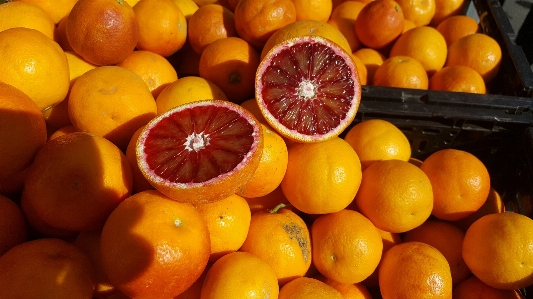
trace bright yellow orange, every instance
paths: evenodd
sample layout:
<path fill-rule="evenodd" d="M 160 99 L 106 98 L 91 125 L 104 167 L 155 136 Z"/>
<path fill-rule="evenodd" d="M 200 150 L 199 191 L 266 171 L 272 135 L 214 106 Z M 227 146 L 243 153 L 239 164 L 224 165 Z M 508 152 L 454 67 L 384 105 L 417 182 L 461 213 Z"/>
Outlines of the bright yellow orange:
<path fill-rule="evenodd" d="M 486 284 L 494 288 L 509 290 L 522 288 L 532 284 L 533 274 L 532 247 L 529 245 L 533 243 L 533 220 L 526 216 L 512 212 L 490 214 L 482 217 L 473 223 L 466 232 L 463 243 L 462 252 L 464 260 L 474 275 Z"/>
<path fill-rule="evenodd" d="M 484 94 L 487 92 L 485 83 L 482 76 L 472 68 L 465 66 L 455 65 L 457 66 L 447 66 L 436 72 L 429 80 L 429 90 L 438 90 L 456 92 L 460 92 L 480 94 Z"/>
<path fill-rule="evenodd" d="M 195 206 L 202 216 L 208 228 L 209 232 L 211 248 L 209 261 L 212 262 L 229 253 L 237 251 L 243 244 L 248 235 L 251 219 L 251 213 L 248 204 L 244 198 L 235 194 L 216 202 L 196 205 Z"/>
<path fill-rule="evenodd" d="M 167 86 L 158 96 L 156 99 L 157 113 L 159 115 L 179 105 L 195 101 L 208 99 L 228 101 L 228 100 L 224 92 L 215 84 L 203 78 L 195 76 L 187 76 L 181 78 Z"/>
<path fill-rule="evenodd" d="M 361 162 L 363 170 L 377 161 L 395 159 L 406 161 L 411 157 L 411 149 L 409 141 L 403 132 L 397 127 L 389 121 L 378 119 L 370 119 L 358 123 L 349 130 L 344 138 L 356 152 Z"/>
<path fill-rule="evenodd" d="M 362 61 L 366 68 L 367 72 L 367 85 L 373 85 L 373 77 L 377 69 L 387 58 L 381 53 L 374 49 L 368 48 L 361 48 L 352 54 L 357 57 Z"/>
<path fill-rule="evenodd" d="M 307 298 L 322 299 L 344 299 L 343 295 L 333 287 L 317 279 L 306 277 L 297 278 L 283 286 L 280 290 L 278 299 L 303 299 Z"/>
<path fill-rule="evenodd" d="M 381 258 L 383 247 L 383 243 L 380 234 L 377 229 L 371 221 L 360 213 L 352 210 L 345 209 L 338 212 L 322 215 L 315 219 L 311 227 L 311 232 L 313 263 L 319 272 L 326 277 L 335 281 L 346 284 L 352 284 L 361 282 L 372 274 L 378 265 Z M 356 227 L 358 229 L 350 229 Z"/>
<path fill-rule="evenodd" d="M 0 194 L 0 215 L 1 213 L 0 222 L 0 257 L 12 248 L 28 240 L 28 229 L 25 217 L 19 205 L 6 196 Z"/>
<path fill-rule="evenodd" d="M 459 15 L 455 16 L 452 16 L 445 19 L 435 28 L 442 34 L 446 41 L 448 47 L 456 41 L 461 38 L 468 35 L 480 32 L 480 27 L 476 20 L 468 16 L 464 15 Z"/>
<path fill-rule="evenodd" d="M 140 127 L 147 124 L 156 114 L 157 107 L 153 97 L 146 84 L 140 76 L 129 70 L 116 66 L 104 66 L 89 71 L 79 77 L 72 86 L 68 102 L 68 107 L 70 120 L 77 130 L 89 132 L 106 138 L 114 143 L 120 148 L 125 150 L 134 132 Z"/>
<path fill-rule="evenodd" d="M 233 12 L 224 6 L 217 4 L 209 4 L 201 7 L 192 15 L 188 24 L 188 40 L 196 53 L 201 54 L 206 47 L 215 40 L 228 37 L 237 37 L 238 35 L 235 25 L 234 16 Z"/>
<path fill-rule="evenodd" d="M 365 5 L 359 14 L 355 23 L 355 31 L 358 38 L 366 47 L 377 49 L 382 49 L 390 45 L 402 34 L 404 27 L 404 17 L 403 10 L 399 4 L 393 0 L 375 0 Z"/>
<path fill-rule="evenodd" d="M 362 47 L 362 45 L 357 36 L 354 29 L 356 19 L 359 13 L 364 6 L 364 4 L 360 2 L 356 1 L 346 1 L 341 3 L 333 10 L 329 19 L 327 23 L 338 29 L 341 32 L 348 42 L 352 53 Z"/>
<path fill-rule="evenodd" d="M 384 255 L 380 266 L 379 277 L 380 292 L 384 298 L 400 298 L 404 297 L 413 298 L 437 298 L 448 299 L 452 298 L 452 279 L 449 265 L 445 257 L 438 250 L 431 246 L 420 242 L 406 242 L 395 246 L 388 250 Z"/>
<path fill-rule="evenodd" d="M 38 106 L 30 97 L 20 90 L 10 85 L 0 82 L 0 129 L 0 142 L 2 145 L 0 148 L 0 181 L 3 181 L 26 169 L 32 162 L 36 154 L 41 147 L 45 145 L 47 137 L 47 133 L 46 124 Z"/>
<path fill-rule="evenodd" d="M 415 25 L 417 27 L 429 25 L 435 14 L 436 10 L 436 5 L 435 0 L 421 0 L 417 1 L 405 0 L 396 0 L 401 7 L 403 11 L 405 19 L 412 21 Z"/>
<path fill-rule="evenodd" d="M 406 33 L 405 32 L 416 27 L 415 23 L 409 20 L 405 19 L 404 20 L 404 28 L 402 33 Z"/>
<path fill-rule="evenodd" d="M 3 2 L 0 6 L 0 32 L 10 28 L 22 27 L 32 29 L 38 30 L 49 38 L 54 39 L 55 24 L 54 21 L 47 12 L 42 9 L 37 3 L 31 3 L 24 1 L 13 1 L 11 2 Z"/>
<path fill-rule="evenodd" d="M 5 30 L 0 32 L 0 81 L 12 85 L 28 95 L 38 106 L 40 110 L 53 106 L 63 100 L 68 93 L 69 85 L 69 68 L 67 59 L 63 51 L 59 45 L 39 31 L 32 29 L 18 27 Z"/>
<path fill-rule="evenodd" d="M 347 207 L 352 201 L 359 188 L 361 181 L 361 164 L 357 154 L 349 144 L 338 136 L 332 139 L 316 143 L 295 144 L 290 147 L 286 174 L 281 183 L 282 190 L 288 200 L 296 209 L 309 214 L 321 214 L 337 212 Z M 335 198 L 334 202 L 330 198 Z"/>
<path fill-rule="evenodd" d="M 439 219 L 454 221 L 464 218 L 473 213 L 483 205 L 490 191 L 490 177 L 486 167 L 477 157 L 468 152 L 455 149 L 442 149 L 432 154 L 424 160 L 420 168 L 428 177 L 432 185 L 434 196 L 434 205 L 432 214 Z"/>
<path fill-rule="evenodd" d="M 415 59 L 408 56 L 391 56 L 384 61 L 383 64 L 378 67 L 375 72 L 372 81 L 374 86 L 384 86 L 400 88 L 420 89 L 427 90 L 429 85 L 429 78 L 423 65 Z"/>
<path fill-rule="evenodd" d="M 323 22 L 327 22 L 330 18 L 333 9 L 332 6 L 332 0 L 290 0 L 294 3 L 296 14 L 296 21 L 305 20 L 314 20 Z"/>
<path fill-rule="evenodd" d="M 464 6 L 467 2 L 464 0 L 435 0 L 435 13 L 430 23 L 431 26 L 436 27 L 443 20 L 451 16 L 461 14 L 463 13 Z"/>
<path fill-rule="evenodd" d="M 433 206 L 433 193 L 431 183 L 426 174 L 419 168 L 406 161 L 398 160 L 382 160 L 374 163 L 364 170 L 360 188 L 355 198 L 357 206 L 363 215 L 372 221 L 377 228 L 390 232 L 399 233 L 408 231 L 420 225 L 428 219 L 431 214 Z"/>
<path fill-rule="evenodd" d="M 51 18 L 55 24 L 59 23 L 61 19 L 68 15 L 74 5 L 78 0 L 13 0 L 18 1 L 29 3 L 38 6 L 46 12 Z M 20 18 L 23 15 L 19 15 Z"/>
<path fill-rule="evenodd" d="M 433 27 L 425 26 L 420 26 L 407 31 L 398 38 L 394 43 L 389 53 L 389 57 L 398 56 L 408 56 L 420 62 L 430 77 L 436 72 L 442 68 L 446 62 L 448 52 L 446 42 L 442 34 Z"/>
<path fill-rule="evenodd" d="M 117 65 L 125 68 L 135 73 L 141 77 L 148 87 L 154 98 L 156 98 L 165 87 L 179 79 L 176 71 L 174 68 L 166 58 L 158 54 L 148 51 L 141 51 L 143 50 L 133 52 L 121 62 Z"/>
<path fill-rule="evenodd" d="M 192 0 L 173 0 L 174 3 L 179 7 L 185 18 L 187 22 L 188 23 L 191 17 L 199 8 L 199 6 Z"/>

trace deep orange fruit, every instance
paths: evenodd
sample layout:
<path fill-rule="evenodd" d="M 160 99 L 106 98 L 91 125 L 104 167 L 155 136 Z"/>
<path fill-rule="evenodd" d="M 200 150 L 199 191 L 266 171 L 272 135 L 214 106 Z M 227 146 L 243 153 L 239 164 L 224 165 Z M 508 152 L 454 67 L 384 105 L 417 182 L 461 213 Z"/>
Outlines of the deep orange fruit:
<path fill-rule="evenodd" d="M 0 257 L 10 249 L 15 246 L 20 244 L 26 241 L 28 237 L 28 229 L 25 217 L 20 207 L 8 197 L 1 195 L 0 196 Z"/>
<path fill-rule="evenodd" d="M 306 277 L 297 278 L 283 286 L 280 290 L 278 299 L 304 299 L 308 298 L 319 299 L 344 299 L 343 295 L 333 287 L 317 279 Z"/>
<path fill-rule="evenodd" d="M 393 0 L 376 0 L 366 4 L 359 13 L 357 20 L 355 22 L 355 31 L 358 38 L 365 46 L 375 49 L 382 49 L 393 43 L 402 33 L 404 28 L 404 16 L 403 11 L 399 4 Z"/>

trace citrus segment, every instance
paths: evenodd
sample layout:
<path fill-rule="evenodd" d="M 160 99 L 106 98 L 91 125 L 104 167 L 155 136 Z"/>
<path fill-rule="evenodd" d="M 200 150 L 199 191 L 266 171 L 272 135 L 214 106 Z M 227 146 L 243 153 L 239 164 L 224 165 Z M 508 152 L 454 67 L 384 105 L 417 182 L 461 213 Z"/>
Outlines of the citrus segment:
<path fill-rule="evenodd" d="M 329 139 L 339 135 L 352 121 L 358 109 L 361 95 L 361 87 L 356 68 L 351 56 L 336 44 L 324 38 L 315 36 L 302 36 L 285 41 L 273 47 L 262 61 L 257 71 L 256 80 L 256 99 L 264 117 L 280 134 L 292 140 L 303 142 L 314 142 Z"/>
<path fill-rule="evenodd" d="M 263 143 L 263 135 L 260 125 L 251 114 L 239 105 L 224 101 L 206 100 L 181 105 L 153 119 L 142 132 L 137 143 L 137 152 L 139 167 L 145 176 L 154 187 L 175 200 L 194 203 L 205 203 L 220 200 L 238 191 L 246 183 L 257 168 L 261 158 Z"/>

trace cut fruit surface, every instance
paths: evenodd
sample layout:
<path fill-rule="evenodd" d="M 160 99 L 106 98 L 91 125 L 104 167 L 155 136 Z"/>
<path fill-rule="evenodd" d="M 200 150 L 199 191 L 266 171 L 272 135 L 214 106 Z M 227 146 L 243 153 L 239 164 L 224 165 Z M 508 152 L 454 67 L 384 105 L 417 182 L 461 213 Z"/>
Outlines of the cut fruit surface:
<path fill-rule="evenodd" d="M 181 105 L 153 119 L 140 134 L 136 149 L 139 167 L 150 183 L 162 193 L 178 201 L 194 203 L 204 203 L 217 201 L 235 193 L 241 189 L 257 168 L 262 155 L 263 137 L 260 125 L 253 115 L 238 105 L 230 102 L 213 100 L 204 100 Z"/>
<path fill-rule="evenodd" d="M 329 139 L 339 135 L 352 121 L 358 109 L 361 95 L 361 86 L 355 64 L 349 54 L 333 42 L 319 36 L 300 36 L 280 43 L 273 47 L 263 59 L 256 74 L 256 99 L 262 113 L 271 126 L 288 139 L 301 142 L 315 142 Z"/>

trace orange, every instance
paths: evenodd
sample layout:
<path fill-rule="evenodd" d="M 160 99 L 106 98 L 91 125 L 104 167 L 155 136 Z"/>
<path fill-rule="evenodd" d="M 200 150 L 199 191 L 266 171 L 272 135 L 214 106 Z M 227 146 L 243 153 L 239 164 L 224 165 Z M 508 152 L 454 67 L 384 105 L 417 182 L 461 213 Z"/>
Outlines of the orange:
<path fill-rule="evenodd" d="M 432 246 L 441 252 L 449 263 L 452 279 L 452 283 L 455 285 L 467 278 L 471 273 L 470 269 L 466 266 L 462 256 L 462 246 L 465 233 L 463 231 L 452 224 L 441 220 L 428 220 L 421 225 L 405 233 L 403 237 L 404 242 L 416 241 L 424 243 Z"/>
<path fill-rule="evenodd" d="M 38 6 L 46 12 L 51 18 L 55 24 L 58 24 L 62 18 L 68 15 L 74 5 L 78 0 L 14 0 L 29 3 Z M 23 15 L 19 15 L 19 19 L 20 17 Z"/>
<path fill-rule="evenodd" d="M 179 50 L 185 43 L 187 36 L 187 22 L 179 7 L 175 4 L 173 0 L 141 0 L 133 8 L 137 20 L 139 24 L 139 38 L 136 46 L 138 50 L 147 50 L 158 54 L 162 56 L 167 57 Z"/>
<path fill-rule="evenodd" d="M 254 99 L 247 100 L 241 103 L 240 105 L 254 115 L 255 118 L 262 124 L 268 126 L 270 126 L 262 114 L 262 113 L 256 101 L 254 97 Z"/>
<path fill-rule="evenodd" d="M 108 298 L 115 295 L 118 295 L 119 291 L 112 285 L 103 270 L 102 266 L 100 245 L 101 236 L 101 232 L 99 229 L 98 231 L 84 232 L 79 233 L 74 240 L 73 244 L 86 254 L 90 260 L 94 270 L 94 274 L 95 288 L 93 297 L 101 299 Z"/>
<path fill-rule="evenodd" d="M 144 126 L 142 126 L 135 132 L 129 142 L 125 153 L 128 161 L 132 170 L 132 193 L 137 193 L 142 191 L 155 189 L 144 176 L 140 169 L 139 170 L 138 162 L 136 154 L 136 145 L 139 136 Z"/>
<path fill-rule="evenodd" d="M 461 38 L 468 35 L 480 32 L 480 27 L 476 20 L 471 17 L 464 15 L 457 15 L 455 16 L 451 16 L 445 19 L 436 26 L 436 29 L 442 34 L 446 41 L 448 47 L 456 41 Z"/>
<path fill-rule="evenodd" d="M 204 5 L 217 3 L 216 2 L 219 0 L 192 0 L 200 7 Z"/>
<path fill-rule="evenodd" d="M 361 162 L 363 170 L 377 161 L 395 159 L 406 161 L 411 157 L 411 149 L 410 144 L 407 138 L 401 130 L 393 124 L 388 121 L 379 119 L 369 119 L 358 123 L 349 130 L 344 138 L 347 143 L 355 150 Z"/>
<path fill-rule="evenodd" d="M 61 239 L 49 238 L 44 238 L 25 242 L 16 246 L 0 257 L 0 298 L 41 298 L 45 297 L 58 299 L 85 298 L 91 298 L 94 292 L 93 269 L 89 259 L 82 251 L 75 246 Z"/>
<path fill-rule="evenodd" d="M 280 290 L 278 299 L 305 299 L 309 298 L 318 299 L 344 299 L 343 295 L 333 287 L 319 280 L 313 278 L 305 277 L 301 277 L 295 279 L 283 286 Z"/>
<path fill-rule="evenodd" d="M 5 30 L 0 32 L 0 82 L 4 82 L 17 88 L 28 95 L 38 106 L 41 111 L 62 101 L 68 93 L 69 85 L 69 68 L 67 59 L 63 51 L 58 44 L 53 41 L 42 33 L 33 29 L 19 27 Z"/>
<path fill-rule="evenodd" d="M 0 82 L 0 142 L 2 145 L 0 148 L 0 181 L 3 181 L 22 171 L 32 163 L 34 157 L 40 148 L 45 145 L 47 138 L 47 133 L 46 124 L 38 106 L 30 97 L 18 89 L 10 85 Z"/>
<path fill-rule="evenodd" d="M 509 290 L 517 289 L 529 286 L 533 283 L 533 262 L 531 258 L 533 249 L 533 220 L 526 216 L 512 212 L 505 212 L 486 215 L 474 222 L 467 230 L 464 239 L 462 249 L 462 255 L 467 265 L 475 276 L 488 285 L 495 288 Z"/>
<path fill-rule="evenodd" d="M 68 21 L 68 15 L 64 17 L 63 17 L 57 25 L 55 31 L 54 39 L 61 47 L 64 51 L 73 51 L 72 47 L 69 42 L 66 33 L 66 24 Z"/>
<path fill-rule="evenodd" d="M 352 58 L 357 68 L 358 75 L 360 82 L 361 85 L 367 85 L 368 81 L 368 72 L 366 66 L 361 59 L 356 56 L 352 54 Z"/>
<path fill-rule="evenodd" d="M 359 13 L 364 6 L 364 4 L 360 2 L 356 1 L 345 1 L 337 6 L 332 12 L 330 18 L 327 23 L 333 26 L 339 30 L 346 39 L 350 46 L 351 52 L 358 50 L 362 45 L 357 36 L 354 29 L 356 19 Z"/>
<path fill-rule="evenodd" d="M 75 238 L 79 232 L 64 229 L 53 226 L 47 223 L 38 215 L 36 210 L 33 206 L 28 204 L 28 201 L 22 200 L 20 203 L 23 212 L 30 228 L 31 228 L 30 233 L 37 238 L 41 238 L 50 237 L 55 238 L 68 239 Z"/>
<path fill-rule="evenodd" d="M 64 100 L 54 106 L 42 111 L 48 126 L 55 128 L 59 128 L 71 125 L 70 118 L 68 112 L 68 98 L 69 96 L 68 93 Z M 74 52 L 70 51 L 64 51 L 67 58 L 69 70 L 70 84 L 70 88 L 77 78 L 86 72 L 92 69 L 96 68 L 96 66 L 90 63 L 85 60 L 80 56 Z"/>
<path fill-rule="evenodd" d="M 417 1 L 405 0 L 396 0 L 401 7 L 403 11 L 405 19 L 412 21 L 415 25 L 417 27 L 429 25 L 435 14 L 436 10 L 436 5 L 435 0 L 421 0 Z"/>
<path fill-rule="evenodd" d="M 113 65 L 121 61 L 131 54 L 135 47 L 139 39 L 139 27 L 138 19 L 133 9 L 127 2 L 112 0 L 78 0 L 68 15 L 66 26 L 66 33 L 69 43 L 73 50 L 89 62 L 98 65 Z"/>
<path fill-rule="evenodd" d="M 439 219 L 454 221 L 464 218 L 473 213 L 481 207 L 487 198 L 490 190 L 490 177 L 486 167 L 477 157 L 468 152 L 455 149 L 442 149 L 432 154 L 424 160 L 420 168 L 428 177 L 432 185 L 434 196 L 434 205 L 432 214 Z"/>
<path fill-rule="evenodd" d="M 55 24 L 51 17 L 40 7 L 35 3 L 28 3 L 20 1 L 15 1 L 11 2 L 2 2 L 0 5 L 0 32 L 10 28 L 22 27 L 32 29 L 39 31 L 51 39 L 54 39 Z"/>
<path fill-rule="evenodd" d="M 463 14 L 464 5 L 468 3 L 464 0 L 435 0 L 435 13 L 430 23 L 431 26 L 436 27 L 443 20 L 454 15 Z"/>
<path fill-rule="evenodd" d="M 383 298 L 441 298 L 452 299 L 452 279 L 449 266 L 446 258 L 438 250 L 431 246 L 420 242 L 406 242 L 395 246 L 388 250 L 384 255 L 380 266 L 379 277 L 379 288 Z"/>
<path fill-rule="evenodd" d="M 402 243 L 402 240 L 399 233 L 393 233 L 377 229 L 382 239 L 383 245 L 383 249 L 381 257 L 391 248 L 396 245 Z M 363 285 L 369 288 L 376 287 L 379 285 L 379 270 L 381 261 L 380 259 L 380 264 L 376 268 L 373 273 L 362 282 Z"/>
<path fill-rule="evenodd" d="M 247 201 L 242 197 L 235 194 L 216 202 L 196 205 L 195 206 L 204 219 L 209 231 L 211 248 L 209 261 L 212 262 L 229 253 L 237 251 L 244 243 L 249 230 L 251 219 L 251 213 Z"/>
<path fill-rule="evenodd" d="M 260 62 L 258 53 L 246 40 L 236 37 L 228 37 L 214 41 L 205 48 L 200 58 L 199 67 L 200 78 L 201 77 L 212 82 L 219 87 L 220 87 L 231 102 L 240 103 L 254 96 L 255 74 Z"/>
<path fill-rule="evenodd" d="M 326 277 L 322 275 L 318 275 L 318 276 L 314 278 L 319 280 L 334 288 L 341 293 L 344 299 L 372 299 L 371 295 L 367 288 L 361 283 L 350 284 L 346 284 L 335 281 Z"/>
<path fill-rule="evenodd" d="M 188 39 L 193 49 L 196 53 L 201 54 L 206 47 L 215 40 L 228 37 L 237 37 L 238 35 L 235 27 L 234 16 L 233 12 L 224 6 L 217 4 L 209 4 L 201 7 L 192 15 L 188 23 Z"/>
<path fill-rule="evenodd" d="M 295 6 L 291 0 L 240 0 L 234 10 L 235 27 L 240 37 L 246 41 L 258 50 L 262 48 L 273 33 L 285 26 L 296 21 L 296 10 Z"/>
<path fill-rule="evenodd" d="M 24 184 L 25 176 L 28 168 L 18 172 L 6 179 L 0 181 L 0 194 L 14 200 L 19 200 Z"/>
<path fill-rule="evenodd" d="M 478 219 L 485 215 L 495 213 L 500 213 L 505 212 L 505 205 L 501 197 L 497 191 L 492 187 L 491 187 L 487 198 L 482 206 L 472 214 L 468 216 L 457 221 L 454 221 L 453 224 L 466 231 L 470 225 Z"/>
<path fill-rule="evenodd" d="M 178 80 L 168 85 L 156 98 L 157 114 L 159 115 L 173 108 L 182 104 L 189 103 L 194 101 L 212 99 L 226 101 L 228 100 L 224 92 L 216 85 L 212 82 L 200 77 L 194 76 L 187 76 L 178 79 Z"/>
<path fill-rule="evenodd" d="M 303 21 L 295 21 L 284 26 L 272 34 L 263 47 L 260 56 L 262 60 L 266 55 L 275 45 L 296 37 L 310 35 L 319 36 L 330 40 L 338 45 L 348 53 L 351 53 L 351 47 L 346 37 L 336 27 L 325 22 L 310 20 L 305 20 Z"/>
<path fill-rule="evenodd" d="M 373 77 L 377 69 L 387 58 L 381 53 L 374 49 L 368 48 L 361 48 L 354 52 L 353 55 L 361 60 L 365 66 L 367 71 L 367 85 L 373 85 Z"/>
<path fill-rule="evenodd" d="M 268 211 L 259 211 L 253 214 L 252 213 L 249 231 L 245 241 L 240 250 L 254 255 L 267 262 L 274 271 L 280 285 L 283 285 L 296 278 L 304 276 L 311 265 L 312 259 L 310 232 L 302 218 L 289 209 L 284 208 L 284 205 L 279 205 L 275 209 Z"/>
<path fill-rule="evenodd" d="M 201 295 L 201 291 L 203 286 L 203 283 L 212 264 L 208 263 L 204 270 L 198 279 L 186 290 L 182 293 L 176 297 L 172 298 L 175 299 L 199 299 Z"/>
<path fill-rule="evenodd" d="M 123 0 L 126 2 L 132 7 L 140 1 L 138 0 Z"/>
<path fill-rule="evenodd" d="M 436 72 L 429 80 L 429 90 L 436 90 L 471 93 L 482 94 L 486 94 L 486 86 L 482 76 L 472 68 L 465 66 L 455 65 L 457 66 L 447 66 Z"/>
<path fill-rule="evenodd" d="M 362 281 L 372 274 L 378 265 L 381 258 L 383 247 L 383 243 L 380 234 L 372 222 L 360 213 L 352 210 L 345 209 L 337 212 L 319 216 L 313 223 L 311 227 L 311 232 L 313 263 L 321 274 L 330 279 L 341 283 L 348 284 L 358 283 Z"/>
<path fill-rule="evenodd" d="M 120 148 L 125 149 L 134 132 L 140 127 L 147 124 L 151 119 L 155 117 L 157 108 L 153 97 L 148 87 L 141 77 L 133 72 L 124 68 L 116 66 L 104 66 L 88 71 L 77 79 L 71 89 L 68 101 L 68 107 L 70 120 L 77 130 L 89 132 L 107 138 Z"/>
<path fill-rule="evenodd" d="M 28 230 L 25 217 L 19 205 L 18 205 L 6 196 L 0 195 L 0 215 L 1 213 L 0 222 L 0 257 L 9 250 L 17 245 L 27 241 L 28 237 Z"/>
<path fill-rule="evenodd" d="M 391 44 L 402 34 L 404 27 L 404 17 L 403 10 L 399 4 L 393 0 L 376 0 L 366 4 L 360 12 L 355 23 L 355 32 L 359 40 L 367 47 L 375 49 L 383 49 Z"/>
<path fill-rule="evenodd" d="M 249 198 L 264 196 L 270 193 L 280 185 L 286 171 L 288 162 L 288 152 L 286 143 L 281 136 L 270 128 L 261 124 L 263 132 L 264 140 L 263 152 L 257 169 L 250 179 L 238 193 L 241 196 Z"/>
<path fill-rule="evenodd" d="M 294 3 L 296 14 L 296 21 L 305 20 L 314 20 L 323 22 L 327 22 L 330 18 L 332 11 L 333 7 L 332 0 L 290 0 Z"/>
<path fill-rule="evenodd" d="M 357 154 L 349 144 L 339 137 L 316 143 L 295 144 L 288 149 L 288 163 L 286 173 L 281 183 L 282 190 L 288 200 L 296 209 L 309 214 L 321 214 L 337 212 L 347 207 L 352 201 L 359 188 L 361 181 L 361 165 Z"/>
<path fill-rule="evenodd" d="M 426 174 L 422 170 L 406 161 L 398 160 L 382 160 L 374 163 L 364 170 L 360 188 L 355 198 L 356 203 L 361 213 L 371 220 L 377 228 L 390 232 L 399 233 L 408 231 L 420 225 L 428 219 L 431 214 L 433 206 L 433 193 L 430 181 Z"/>
<path fill-rule="evenodd" d="M 522 299 L 517 290 L 505 290 L 494 288 L 484 283 L 475 276 L 471 276 L 462 282 L 454 288 L 453 293 L 453 298 L 456 299 Z"/>
<path fill-rule="evenodd" d="M 426 90 L 428 89 L 429 81 L 426 71 L 423 65 L 415 59 L 408 56 L 392 56 L 387 59 L 377 68 L 372 81 L 374 86 L 384 86 L 402 88 L 419 89 Z"/>
<path fill-rule="evenodd" d="M 389 57 L 398 56 L 408 56 L 420 62 L 430 77 L 444 66 L 447 58 L 447 47 L 446 42 L 442 34 L 433 27 L 425 26 L 420 26 L 407 31 L 400 36 L 394 43 L 389 53 Z"/>
<path fill-rule="evenodd" d="M 103 269 L 112 284 L 122 292 L 129 297 L 161 298 L 172 298 L 182 293 L 188 288 L 199 278 L 207 264 L 209 257 L 210 245 L 208 228 L 199 212 L 190 204 L 173 201 L 156 190 L 148 190 L 133 195 L 125 200 L 111 213 L 104 226 L 102 231 L 100 244 Z"/>
<path fill-rule="evenodd" d="M 404 28 L 402 33 L 404 33 L 409 30 L 414 28 L 417 26 L 413 23 L 415 22 L 409 21 L 411 20 L 404 19 Z"/>
<path fill-rule="evenodd" d="M 173 0 L 173 1 L 180 9 L 184 16 L 187 22 L 188 23 L 191 17 L 199 8 L 199 6 L 192 0 Z"/>
<path fill-rule="evenodd" d="M 167 57 L 178 73 L 178 77 L 193 76 L 199 76 L 199 71 L 198 69 L 199 65 L 200 55 L 193 50 L 188 40 L 187 39 L 182 48 L 175 53 L 168 57 Z"/>
<path fill-rule="evenodd" d="M 275 190 L 263 196 L 259 197 L 249 198 L 245 198 L 251 210 L 252 214 L 259 211 L 265 211 L 274 209 L 278 205 L 282 203 L 288 204 L 288 201 L 283 193 L 280 185 Z"/>
<path fill-rule="evenodd" d="M 63 127 L 62 127 L 53 132 L 49 137 L 49 140 L 51 140 L 64 135 L 75 132 L 78 132 L 74 127 L 73 125 L 68 125 Z"/>
<path fill-rule="evenodd" d="M 256 256 L 246 252 L 235 252 L 226 255 L 217 260 L 211 267 L 207 273 L 201 292 L 200 299 L 232 299 L 236 298 L 249 299 L 257 298 L 257 296 L 268 298 L 278 298 L 279 290 L 275 272 L 269 264 Z"/>
<path fill-rule="evenodd" d="M 500 45 L 491 37 L 482 33 L 474 33 L 461 38 L 448 47 L 448 57 L 446 61 L 446 66 L 452 66 L 459 65 L 471 67 L 481 75 L 486 83 L 488 83 L 492 81 L 498 73 L 502 57 L 502 53 Z"/>
<path fill-rule="evenodd" d="M 28 171 L 22 196 L 22 206 L 26 205 L 33 209 L 39 218 L 48 225 L 58 228 L 73 231 L 82 231 L 93 230 L 101 228 L 109 214 L 119 203 L 130 195 L 132 186 L 132 176 L 130 167 L 124 154 L 113 144 L 104 138 L 83 132 L 75 132 L 52 139 L 38 152 L 32 165 Z"/>
<path fill-rule="evenodd" d="M 163 89 L 178 79 L 177 72 L 166 58 L 158 54 L 148 51 L 141 51 L 133 51 L 130 56 L 127 57 L 117 65 L 132 71 L 141 77 L 148 87 L 155 99 Z"/>

